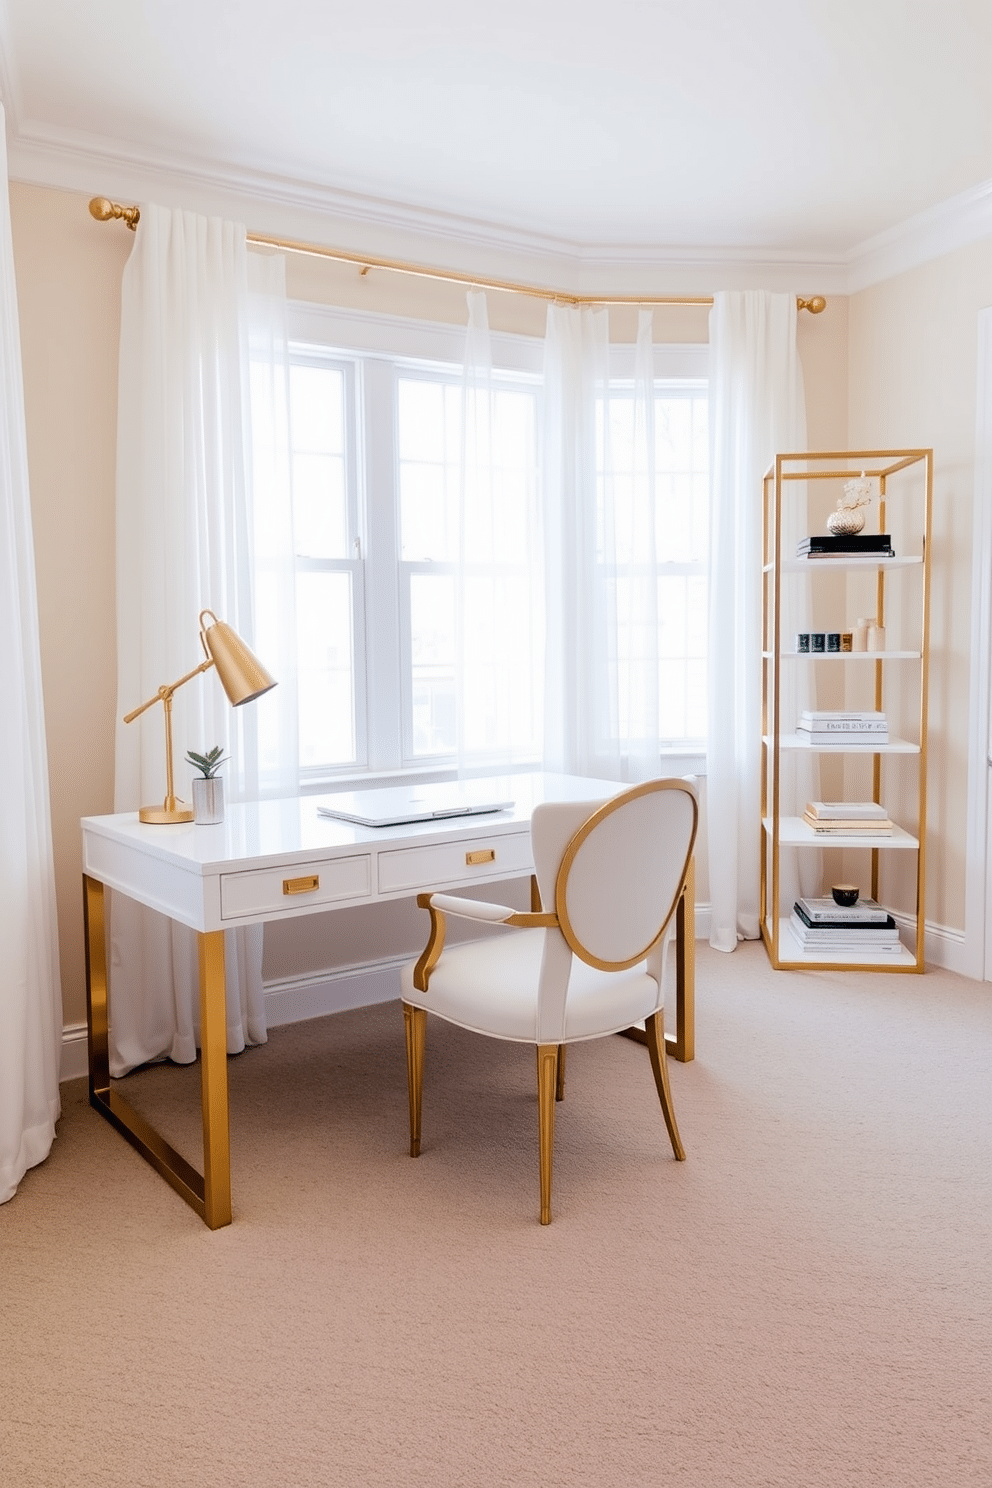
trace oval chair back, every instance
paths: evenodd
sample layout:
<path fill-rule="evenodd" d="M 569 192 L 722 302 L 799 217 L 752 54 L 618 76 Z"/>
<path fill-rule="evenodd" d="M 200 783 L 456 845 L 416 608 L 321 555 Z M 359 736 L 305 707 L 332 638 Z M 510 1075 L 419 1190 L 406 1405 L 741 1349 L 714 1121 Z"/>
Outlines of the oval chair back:
<path fill-rule="evenodd" d="M 675 909 L 692 854 L 698 821 L 698 805 L 693 787 L 684 780 L 668 779 L 645 782 L 603 803 L 578 827 L 564 849 L 555 886 L 555 907 L 562 933 L 572 952 L 589 965 L 608 971 L 621 971 L 642 961 L 663 936 Z"/>

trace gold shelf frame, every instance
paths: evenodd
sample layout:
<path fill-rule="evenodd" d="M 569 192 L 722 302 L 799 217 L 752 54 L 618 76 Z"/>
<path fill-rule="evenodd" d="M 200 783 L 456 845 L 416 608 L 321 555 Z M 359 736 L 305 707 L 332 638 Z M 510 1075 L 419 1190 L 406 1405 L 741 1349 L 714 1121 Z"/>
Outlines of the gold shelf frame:
<path fill-rule="evenodd" d="M 933 449 L 822 451 L 779 454 L 764 476 L 762 503 L 762 646 L 760 860 L 760 930 L 772 967 L 777 970 L 842 970 L 912 974 L 925 972 L 925 879 L 928 739 L 928 683 L 933 475 Z M 879 480 L 878 531 L 885 531 L 889 478 L 916 465 L 922 465 L 924 483 L 922 549 L 921 638 L 919 666 L 918 830 L 914 958 L 890 965 L 849 960 L 783 958 L 780 943 L 780 831 L 781 729 L 780 664 L 782 657 L 782 503 L 788 483 L 848 479 L 864 474 Z M 883 675 L 886 659 L 883 655 L 874 660 L 874 708 L 882 710 L 884 696 Z M 886 565 L 879 561 L 876 586 L 876 622 L 883 626 Z M 883 745 L 872 756 L 873 800 L 880 802 L 882 754 L 887 752 Z M 871 845 L 871 896 L 878 897 L 880 847 Z M 863 654 L 850 653 L 863 662 Z"/>
<path fill-rule="evenodd" d="M 713 304 L 713 296 L 598 295 L 586 296 L 520 282 L 476 275 L 400 260 L 265 234 L 249 232 L 245 235 L 250 244 L 359 266 L 364 273 L 373 268 L 443 282 L 521 295 L 545 301 L 579 307 L 596 305 L 669 306 L 688 306 L 707 307 Z M 122 220 L 134 232 L 140 220 L 140 209 L 137 205 L 125 206 L 103 197 L 94 197 L 89 203 L 89 212 L 98 221 Z M 807 297 L 797 296 L 797 308 L 817 315 L 826 308 L 826 299 L 822 294 Z"/>

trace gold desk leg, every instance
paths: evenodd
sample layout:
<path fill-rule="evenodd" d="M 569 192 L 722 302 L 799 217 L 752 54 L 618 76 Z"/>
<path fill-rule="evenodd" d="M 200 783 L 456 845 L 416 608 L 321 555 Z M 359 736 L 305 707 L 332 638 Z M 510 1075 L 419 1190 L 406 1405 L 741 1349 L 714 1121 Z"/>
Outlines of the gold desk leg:
<path fill-rule="evenodd" d="M 216 1229 L 232 1223 L 230 1160 L 229 1108 L 226 1033 L 226 1008 L 224 931 L 214 931 L 198 934 L 199 955 L 201 1028 L 202 1104 L 204 1160 L 204 1218 L 209 1228 Z"/>
<path fill-rule="evenodd" d="M 695 913 L 694 860 L 690 860 L 683 893 L 676 908 L 676 987 L 675 1034 L 665 1032 L 666 1055 L 681 1062 L 691 1062 L 694 1058 Z M 647 1046 L 648 1038 L 644 1030 L 635 1027 L 621 1031 L 622 1035 Z"/>
<path fill-rule="evenodd" d="M 109 1049 L 108 984 L 104 885 L 84 874 L 83 883 L 89 1067 L 89 1097 L 91 1106 L 109 1122 L 213 1229 L 231 1222 L 226 1053 L 226 1022 L 224 998 L 223 931 L 201 937 L 201 1039 L 203 1047 L 203 1118 L 206 1179 L 109 1085 Z M 221 1075 L 216 1074 L 218 962 L 219 966 Z M 220 943 L 205 952 L 203 942 L 215 936 Z"/>

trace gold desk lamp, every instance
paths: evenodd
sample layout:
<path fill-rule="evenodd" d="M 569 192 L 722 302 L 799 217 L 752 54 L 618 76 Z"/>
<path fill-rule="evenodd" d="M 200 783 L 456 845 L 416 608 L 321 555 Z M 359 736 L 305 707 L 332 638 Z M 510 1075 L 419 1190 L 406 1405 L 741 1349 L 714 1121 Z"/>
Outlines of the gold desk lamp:
<path fill-rule="evenodd" d="M 160 687 L 156 695 L 125 716 L 123 722 L 130 723 L 158 701 L 164 703 L 166 754 L 166 794 L 163 806 L 142 806 L 138 812 L 140 822 L 156 824 L 177 824 L 194 821 L 194 810 L 174 795 L 171 717 L 173 696 L 176 690 L 197 675 L 213 666 L 232 705 L 237 706 L 253 700 L 270 690 L 276 683 L 233 629 L 224 622 L 220 622 L 211 610 L 205 609 L 199 615 L 200 639 L 207 659 L 174 683 Z M 204 624 L 207 616 L 214 623 Z"/>

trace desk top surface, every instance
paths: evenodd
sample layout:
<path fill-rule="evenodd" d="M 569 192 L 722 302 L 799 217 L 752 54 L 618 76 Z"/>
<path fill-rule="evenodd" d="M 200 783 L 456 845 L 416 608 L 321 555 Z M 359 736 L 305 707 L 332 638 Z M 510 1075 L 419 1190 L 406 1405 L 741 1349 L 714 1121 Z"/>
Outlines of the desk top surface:
<path fill-rule="evenodd" d="M 515 804 L 503 811 L 377 828 L 365 827 L 318 815 L 317 808 L 328 796 L 309 795 L 227 805 L 225 821 L 217 825 L 152 825 L 139 822 L 137 812 L 87 817 L 80 821 L 84 839 L 90 834 L 136 850 L 149 857 L 196 874 L 205 875 L 258 865 L 373 849 L 404 847 L 447 839 L 519 832 L 528 827 L 534 807 L 543 801 L 603 800 L 627 788 L 620 782 L 534 771 L 498 778 L 500 793 Z"/>

